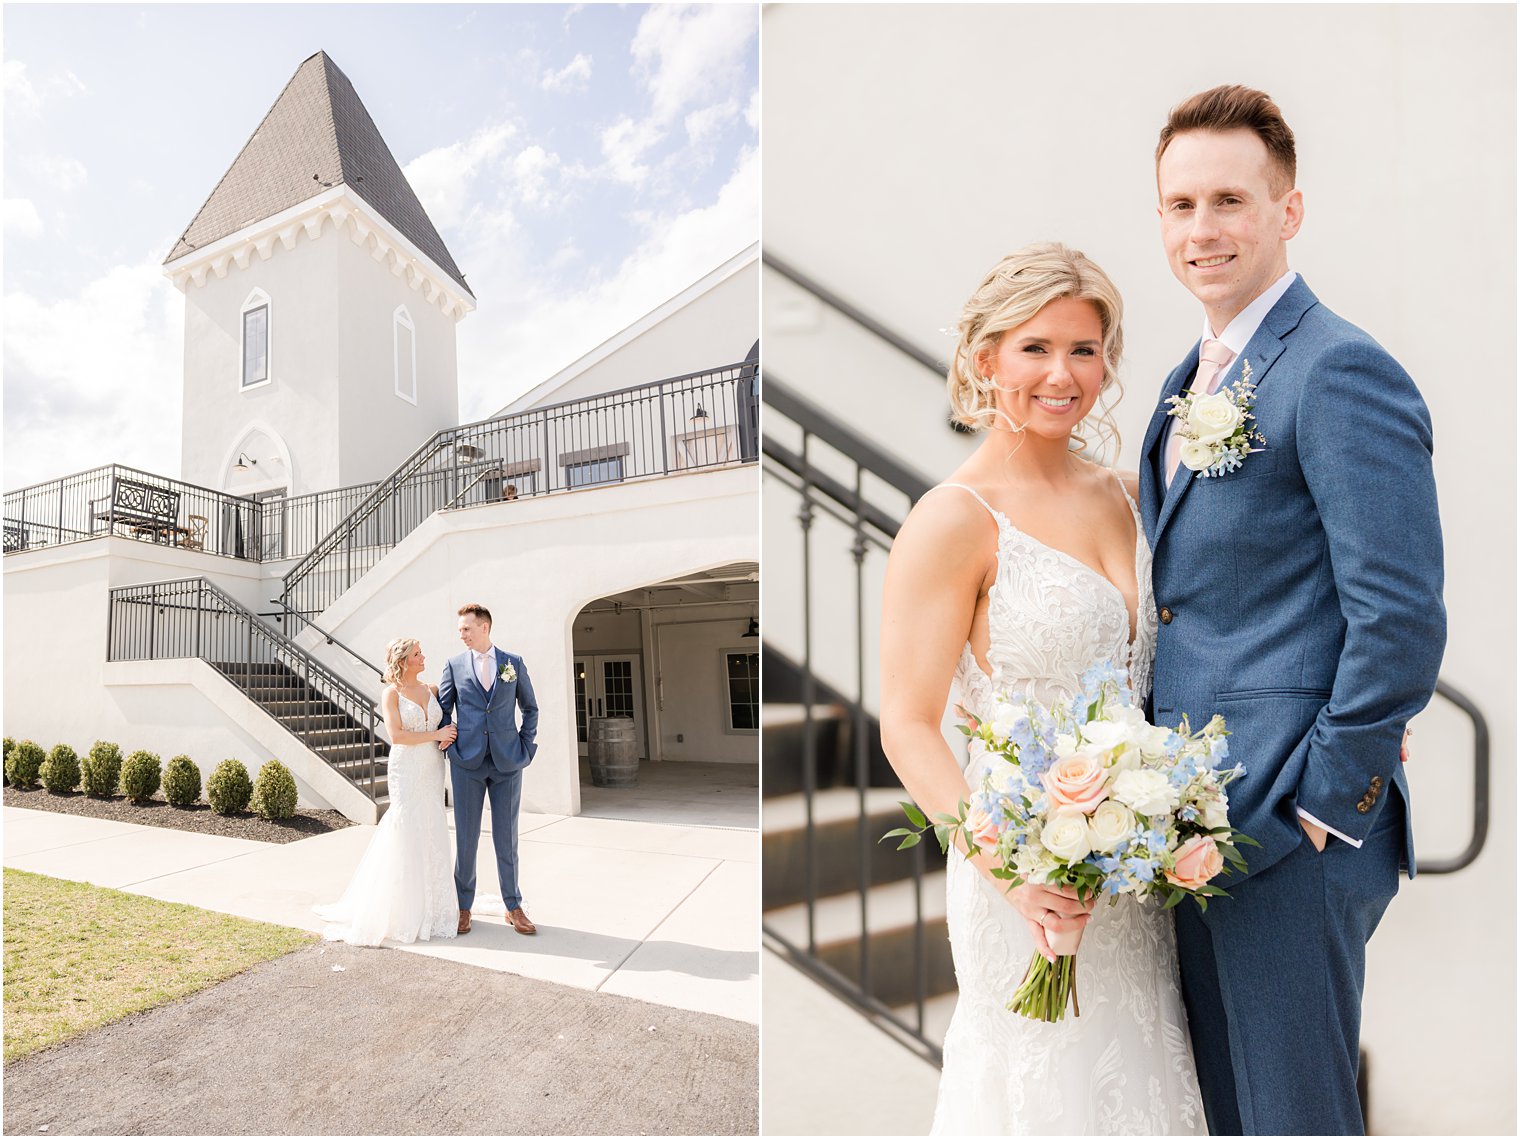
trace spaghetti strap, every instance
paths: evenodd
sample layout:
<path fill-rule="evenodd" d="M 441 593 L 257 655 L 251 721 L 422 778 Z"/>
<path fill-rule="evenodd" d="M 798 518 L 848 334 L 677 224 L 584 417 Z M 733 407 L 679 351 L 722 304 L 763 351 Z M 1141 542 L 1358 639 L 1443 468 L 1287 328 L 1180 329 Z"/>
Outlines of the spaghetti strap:
<path fill-rule="evenodd" d="M 956 488 L 961 489 L 972 495 L 993 517 L 1000 527 L 1006 521 L 1006 517 L 999 511 L 994 508 L 976 491 L 968 485 L 950 482 L 946 482 L 933 487 L 930 491 L 945 488 Z"/>

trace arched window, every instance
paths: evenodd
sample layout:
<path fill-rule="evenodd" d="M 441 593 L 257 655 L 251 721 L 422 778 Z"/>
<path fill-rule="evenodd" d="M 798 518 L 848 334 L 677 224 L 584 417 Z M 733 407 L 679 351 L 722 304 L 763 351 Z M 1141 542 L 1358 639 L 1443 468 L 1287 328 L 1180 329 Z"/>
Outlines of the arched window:
<path fill-rule="evenodd" d="M 263 290 L 255 288 L 249 295 L 240 309 L 241 333 L 241 354 L 240 387 L 245 390 L 271 383 L 271 299 Z"/>
<path fill-rule="evenodd" d="M 414 325 L 405 305 L 396 307 L 393 316 L 393 342 L 395 377 L 395 395 L 415 405 L 417 401 L 416 336 Z"/>

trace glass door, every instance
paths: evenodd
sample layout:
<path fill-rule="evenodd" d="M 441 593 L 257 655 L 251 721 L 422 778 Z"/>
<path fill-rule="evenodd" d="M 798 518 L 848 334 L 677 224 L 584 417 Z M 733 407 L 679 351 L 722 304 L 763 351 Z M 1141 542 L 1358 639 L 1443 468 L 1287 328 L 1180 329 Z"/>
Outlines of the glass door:
<path fill-rule="evenodd" d="M 576 703 L 576 726 L 579 755 L 587 755 L 588 724 L 591 718 L 627 716 L 634 720 L 642 760 L 648 756 L 643 700 L 641 660 L 637 655 L 590 655 L 575 657 L 573 679 Z"/>

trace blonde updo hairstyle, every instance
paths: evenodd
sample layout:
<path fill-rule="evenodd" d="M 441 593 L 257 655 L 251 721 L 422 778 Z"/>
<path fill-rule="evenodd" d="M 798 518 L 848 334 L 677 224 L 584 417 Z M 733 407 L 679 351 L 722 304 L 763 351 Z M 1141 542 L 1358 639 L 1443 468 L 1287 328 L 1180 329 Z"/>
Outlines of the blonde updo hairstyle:
<path fill-rule="evenodd" d="M 1092 302 L 1100 319 L 1104 373 L 1098 399 L 1096 437 L 1112 443 L 1114 456 L 1118 451 L 1118 432 L 1110 411 L 1123 393 L 1117 371 L 1123 353 L 1122 298 L 1109 277 L 1083 254 L 1058 243 L 1033 243 L 1003 258 L 968 299 L 956 327 L 958 338 L 946 384 L 953 422 L 981 431 L 999 421 L 1012 422 L 998 404 L 999 387 L 992 377 L 990 359 L 1004 333 L 1027 322 L 1053 301 L 1070 298 Z M 1086 420 L 1072 433 L 1078 451 L 1097 441 L 1088 439 Z"/>
<path fill-rule="evenodd" d="M 385 667 L 383 675 L 384 682 L 393 685 L 399 685 L 402 677 L 403 663 L 419 645 L 419 641 L 412 638 L 397 638 L 387 645 L 385 655 Z"/>

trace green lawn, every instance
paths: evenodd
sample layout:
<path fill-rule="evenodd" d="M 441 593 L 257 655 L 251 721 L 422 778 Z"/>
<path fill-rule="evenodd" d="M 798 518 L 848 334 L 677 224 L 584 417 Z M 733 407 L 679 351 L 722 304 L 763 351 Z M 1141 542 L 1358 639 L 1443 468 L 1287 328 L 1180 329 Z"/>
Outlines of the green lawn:
<path fill-rule="evenodd" d="M 300 930 L 257 922 L 75 882 L 5 868 L 4 872 L 4 1060 L 11 1060 L 125 1016 L 175 1000 L 309 943 L 313 936 Z"/>

